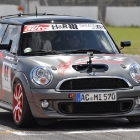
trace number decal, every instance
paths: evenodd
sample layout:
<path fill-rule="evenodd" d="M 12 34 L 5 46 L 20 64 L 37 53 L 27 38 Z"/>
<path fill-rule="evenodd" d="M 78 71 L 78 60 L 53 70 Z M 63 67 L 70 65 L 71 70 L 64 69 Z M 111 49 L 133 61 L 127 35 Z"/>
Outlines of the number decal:
<path fill-rule="evenodd" d="M 6 62 L 3 62 L 2 71 L 2 87 L 4 90 L 11 91 L 11 64 Z"/>
<path fill-rule="evenodd" d="M 5 81 L 8 81 L 8 72 L 9 66 L 5 65 L 4 68 L 4 73 Z"/>

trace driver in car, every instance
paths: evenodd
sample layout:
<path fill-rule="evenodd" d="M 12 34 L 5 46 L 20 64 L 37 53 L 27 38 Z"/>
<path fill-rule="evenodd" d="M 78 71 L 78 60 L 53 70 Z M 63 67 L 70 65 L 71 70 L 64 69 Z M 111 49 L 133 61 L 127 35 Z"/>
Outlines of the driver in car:
<path fill-rule="evenodd" d="M 70 50 L 71 49 L 78 49 L 80 44 L 80 39 L 78 35 L 70 35 L 68 38 L 68 42 Z"/>

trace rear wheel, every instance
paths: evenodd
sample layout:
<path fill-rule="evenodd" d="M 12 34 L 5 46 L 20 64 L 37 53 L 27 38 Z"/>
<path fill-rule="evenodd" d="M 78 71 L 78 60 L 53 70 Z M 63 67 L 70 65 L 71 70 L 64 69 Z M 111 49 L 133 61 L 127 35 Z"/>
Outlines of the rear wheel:
<path fill-rule="evenodd" d="M 27 99 L 25 94 L 24 89 L 21 82 L 19 81 L 21 80 L 17 80 L 14 85 L 14 89 L 13 102 L 13 118 L 15 123 L 18 127 L 29 126 L 33 124 L 35 122 L 31 112 L 30 109 Z"/>

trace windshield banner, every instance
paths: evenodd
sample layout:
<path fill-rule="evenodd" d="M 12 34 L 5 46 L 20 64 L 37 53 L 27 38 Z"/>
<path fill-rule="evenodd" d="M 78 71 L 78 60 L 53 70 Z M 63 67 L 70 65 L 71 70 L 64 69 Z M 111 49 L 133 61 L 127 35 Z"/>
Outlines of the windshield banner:
<path fill-rule="evenodd" d="M 92 23 L 86 23 L 78 24 L 74 23 L 71 23 L 67 24 L 43 24 L 29 25 L 25 25 L 23 29 L 23 33 L 33 32 L 37 32 L 50 31 L 59 31 L 63 30 L 61 31 L 72 30 L 105 30 L 104 26 L 102 24 Z"/>

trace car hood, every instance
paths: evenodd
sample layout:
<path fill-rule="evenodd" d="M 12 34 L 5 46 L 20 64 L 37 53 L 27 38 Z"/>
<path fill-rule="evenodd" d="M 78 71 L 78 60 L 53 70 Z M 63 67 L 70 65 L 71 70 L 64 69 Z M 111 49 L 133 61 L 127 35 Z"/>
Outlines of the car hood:
<path fill-rule="evenodd" d="M 20 62 L 18 68 L 20 71 L 20 67 L 23 67 L 22 70 L 24 69 L 24 72 L 28 77 L 30 76 L 29 73 L 35 66 L 45 66 L 49 68 L 52 72 L 53 76 L 55 80 L 53 84 L 58 84 L 58 82 L 64 79 L 73 77 L 90 76 L 108 76 L 121 77 L 127 79 L 132 85 L 137 84 L 132 79 L 130 75 L 129 68 L 132 63 L 136 63 L 135 61 L 128 57 L 122 54 L 94 54 L 93 58 L 91 58 L 92 62 L 92 65 L 98 66 L 94 68 L 96 69 L 92 72 L 92 70 L 88 71 L 87 70 L 89 64 L 87 64 L 87 61 L 89 61 L 89 56 L 88 58 L 87 54 L 71 54 L 69 55 L 54 55 L 26 57 L 20 58 L 19 61 Z M 98 65 L 102 66 L 100 67 L 105 67 L 106 69 L 100 71 Z M 29 69 L 25 69 L 26 66 Z M 77 68 L 78 66 L 78 70 Z"/>

